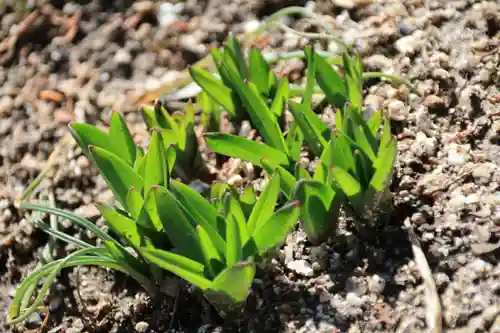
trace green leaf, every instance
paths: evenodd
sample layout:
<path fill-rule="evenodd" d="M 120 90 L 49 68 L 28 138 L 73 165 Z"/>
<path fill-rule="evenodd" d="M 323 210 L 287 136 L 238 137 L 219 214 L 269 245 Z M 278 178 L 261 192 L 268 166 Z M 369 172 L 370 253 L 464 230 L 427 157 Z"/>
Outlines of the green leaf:
<path fill-rule="evenodd" d="M 90 146 L 89 148 L 91 155 L 104 179 L 113 192 L 116 198 L 124 208 L 126 205 L 126 199 L 128 191 L 130 187 L 135 187 L 138 191 L 142 191 L 144 180 L 140 175 L 134 171 L 134 169 L 121 159 L 115 155 L 101 148 L 94 146 Z"/>
<path fill-rule="evenodd" d="M 226 245 L 224 239 L 220 236 L 225 234 L 225 225 L 221 223 L 222 219 L 213 205 L 212 205 L 206 200 L 196 191 L 189 186 L 175 180 L 172 180 L 170 189 L 180 203 L 199 225 L 203 227 L 205 233 L 207 233 L 217 249 L 221 253 L 225 252 Z"/>
<path fill-rule="evenodd" d="M 307 68 L 306 85 L 302 101 L 301 103 L 309 108 L 312 107 L 312 97 L 314 88 L 315 78 L 316 64 L 315 60 L 314 53 L 311 46 L 307 46 L 304 51 L 306 55 L 307 59 Z"/>
<path fill-rule="evenodd" d="M 363 134 L 364 138 L 359 140 L 365 141 L 364 145 L 369 144 L 366 148 L 372 148 L 370 149 L 373 153 L 374 156 L 378 150 L 376 136 L 372 134 L 372 130 L 371 129 L 361 115 L 358 110 L 354 110 L 349 107 L 347 107 L 349 116 L 355 124 L 355 127 L 361 127 L 361 131 L 359 131 L 358 135 Z M 356 136 L 356 129 L 354 129 L 354 133 L 356 138 L 356 141 L 359 145 L 358 139 Z"/>
<path fill-rule="evenodd" d="M 247 110 L 253 122 L 258 129 L 260 134 L 262 135 L 266 143 L 273 147 L 286 153 L 287 153 L 287 148 L 284 140 L 284 136 L 275 118 L 268 107 L 266 102 L 258 95 L 258 91 L 256 87 L 252 82 L 248 82 L 246 86 L 247 89 L 242 89 L 245 91 L 246 99 L 249 103 Z"/>
<path fill-rule="evenodd" d="M 134 220 L 131 219 L 120 213 L 115 209 L 111 206 L 101 203 L 95 205 L 106 221 L 106 223 L 112 231 L 121 236 L 128 241 L 129 244 L 136 248 L 141 247 L 141 237 L 138 231 Z"/>
<path fill-rule="evenodd" d="M 275 166 L 269 163 L 268 163 L 266 159 L 261 159 L 262 166 L 269 175 L 273 175 L 276 171 L 279 175 L 280 179 L 280 187 L 284 195 L 288 198 L 291 196 L 292 190 L 296 183 L 296 178 L 288 171 L 284 168 L 280 166 Z"/>
<path fill-rule="evenodd" d="M 137 147 L 136 151 L 136 155 L 133 168 L 134 168 L 134 172 L 135 171 L 141 175 L 142 178 L 144 176 L 140 174 L 139 170 L 140 166 L 144 159 L 145 155 L 144 151 L 141 147 Z"/>
<path fill-rule="evenodd" d="M 205 138 L 208 145 L 211 149 L 217 153 L 241 159 L 250 162 L 255 165 L 259 165 L 262 158 L 266 159 L 273 165 L 285 165 L 289 164 L 287 155 L 281 151 L 261 143 L 259 143 L 234 135 L 219 133 L 206 133 Z"/>
<path fill-rule="evenodd" d="M 144 229 L 151 230 L 156 233 L 160 234 L 164 237 L 165 230 L 163 228 L 163 224 L 158 214 L 158 210 L 156 207 L 156 196 L 154 191 L 149 191 L 147 194 L 138 217 L 137 216 L 136 221 L 137 225 Z"/>
<path fill-rule="evenodd" d="M 240 225 L 237 220 L 233 214 L 229 213 L 226 219 L 226 235 L 227 245 L 225 254 L 226 256 L 226 265 L 230 267 L 241 260 L 242 260 L 242 247 L 240 231 Z"/>
<path fill-rule="evenodd" d="M 232 90 L 223 85 L 220 80 L 215 79 L 209 72 L 200 68 L 195 67 L 191 67 L 189 70 L 192 78 L 208 95 L 230 113 L 234 116 L 237 114 L 236 107 L 233 101 L 232 94 Z"/>
<path fill-rule="evenodd" d="M 316 166 L 313 177 L 312 179 L 321 183 L 326 184 L 324 183 L 329 184 L 327 181 L 328 171 L 327 167 L 321 162 L 318 162 Z M 305 179 L 310 179 L 308 178 L 302 178 Z"/>
<path fill-rule="evenodd" d="M 289 129 L 286 139 L 286 141 L 291 160 L 296 162 L 300 160 L 300 156 L 301 152 L 302 144 L 304 140 L 304 135 L 299 127 L 297 122 L 292 122 Z"/>
<path fill-rule="evenodd" d="M 367 121 L 367 125 L 371 132 L 374 138 L 375 137 L 376 137 L 379 130 L 380 126 L 382 122 L 382 117 L 383 115 L 382 110 L 379 110 L 373 114 L 371 118 Z"/>
<path fill-rule="evenodd" d="M 136 258 L 125 249 L 121 247 L 110 241 L 106 241 L 104 244 L 108 250 L 114 260 L 115 259 L 123 267 L 126 272 L 138 272 L 143 274 L 147 274 L 148 270 L 148 266 L 143 262 L 142 262 Z M 133 273 L 128 273 L 133 276 Z"/>
<path fill-rule="evenodd" d="M 276 171 L 272 176 L 258 200 L 253 209 L 247 224 L 248 231 L 249 235 L 253 234 L 254 230 L 258 230 L 272 215 L 280 192 L 280 188 L 281 180 L 278 173 Z"/>
<path fill-rule="evenodd" d="M 160 127 L 160 125 L 156 119 L 155 112 L 153 108 L 154 107 L 147 106 L 143 106 L 140 110 L 140 112 L 144 121 L 145 122 L 148 129 L 157 128 L 155 127 Z"/>
<path fill-rule="evenodd" d="M 259 255 L 263 255 L 269 250 L 278 246 L 283 243 L 287 235 L 294 227 L 298 219 L 300 211 L 300 206 L 298 201 L 294 201 L 294 202 L 287 204 L 278 210 L 267 220 L 260 224 L 260 228 L 256 229 L 255 230 L 252 235 L 252 240 L 255 245 Z"/>
<path fill-rule="evenodd" d="M 313 154 L 317 156 L 320 156 L 326 144 L 326 141 L 323 137 L 319 129 L 311 122 L 306 113 L 307 106 L 290 101 L 289 102 L 289 109 L 294 117 L 295 120 L 302 131 L 304 135 L 304 138 Z"/>
<path fill-rule="evenodd" d="M 289 97 L 289 83 L 287 78 L 282 78 L 279 82 L 278 87 L 271 106 L 270 110 L 275 116 L 277 118 L 281 117 L 284 111 L 286 103 L 286 101 Z"/>
<path fill-rule="evenodd" d="M 240 237 L 241 239 L 240 241 L 243 245 L 247 241 L 249 237 L 249 233 L 247 227 L 247 222 L 243 211 L 237 199 L 230 193 L 226 193 L 224 200 L 224 208 L 227 216 L 232 215 L 238 224 L 238 228 Z M 230 236 L 226 235 L 227 242 Z"/>
<path fill-rule="evenodd" d="M 319 86 L 325 94 L 327 100 L 332 106 L 339 107 L 343 107 L 343 106 L 347 100 L 346 98 L 347 94 L 343 79 L 341 77 L 324 58 L 319 55 L 315 53 L 316 69 L 316 74 L 315 76 Z"/>
<path fill-rule="evenodd" d="M 336 136 L 333 143 L 334 147 L 332 151 L 332 156 L 333 164 L 340 167 L 349 172 L 355 172 L 355 162 L 354 158 L 352 154 L 351 145 L 348 139 L 345 135 L 341 134 L 338 136 Z"/>
<path fill-rule="evenodd" d="M 141 248 L 141 253 L 146 259 L 169 271 L 203 290 L 211 287 L 212 282 L 204 277 L 204 272 L 205 268 L 203 264 L 200 263 L 185 257 L 171 252 L 150 248 Z"/>
<path fill-rule="evenodd" d="M 121 114 L 117 112 L 113 112 L 110 123 L 110 130 L 109 135 L 111 144 L 115 147 L 118 156 L 131 166 L 134 166 L 135 159 L 137 154 L 136 149 L 137 151 L 136 145 Z"/>
<path fill-rule="evenodd" d="M 203 263 L 203 255 L 197 233 L 194 227 L 195 223 L 192 218 L 181 208 L 181 204 L 170 191 L 163 187 L 153 187 L 151 190 L 155 195 L 157 211 L 159 217 L 163 225 L 163 227 L 170 241 L 179 253 L 189 258 Z"/>
<path fill-rule="evenodd" d="M 373 170 L 372 163 L 366 154 L 360 150 L 356 149 L 353 155 L 355 159 L 356 165 L 356 176 L 361 185 L 362 188 L 365 189 L 367 188 L 370 181 Z"/>
<path fill-rule="evenodd" d="M 360 207 L 362 194 L 363 195 L 361 186 L 359 182 L 346 171 L 344 169 L 334 166 L 332 170 L 335 179 L 339 186 L 342 191 L 350 201 L 352 207 L 356 210 Z"/>
<path fill-rule="evenodd" d="M 210 279 L 215 277 L 219 270 L 219 268 L 214 264 L 221 261 L 221 255 L 225 254 L 225 249 L 223 249 L 223 252 L 219 252 L 212 241 L 210 236 L 200 224 L 196 228 L 200 240 L 202 251 L 204 255 L 205 261 L 205 265 L 208 271 Z"/>
<path fill-rule="evenodd" d="M 397 152 L 397 144 L 396 140 L 391 140 L 387 146 L 384 150 L 380 152 L 379 159 L 376 170 L 370 182 L 370 186 L 374 189 L 379 192 L 384 190 L 387 186 L 389 180 L 392 173 Z"/>
<path fill-rule="evenodd" d="M 311 178 L 311 176 L 305 167 L 299 163 L 297 163 L 295 167 L 295 176 L 297 180 L 304 179 L 310 180 Z"/>
<path fill-rule="evenodd" d="M 336 111 L 335 116 L 335 128 L 340 131 L 342 131 L 344 127 L 344 113 L 342 108 L 338 108 Z"/>
<path fill-rule="evenodd" d="M 53 207 L 41 204 L 30 203 L 26 202 L 20 202 L 20 209 L 32 210 L 57 216 L 61 218 L 70 220 L 70 221 L 86 230 L 88 230 L 95 234 L 96 236 L 105 241 L 110 240 L 114 239 L 102 230 L 94 223 L 82 217 L 72 213 L 68 211 L 63 210 Z"/>
<path fill-rule="evenodd" d="M 333 153 L 335 149 L 335 144 L 336 140 L 335 138 L 335 134 L 333 134 L 324 149 L 320 157 L 320 160 L 324 165 L 329 167 L 329 166 L 334 164 L 334 158 Z"/>
<path fill-rule="evenodd" d="M 384 121 L 384 125 L 380 140 L 379 148 L 378 150 L 380 156 L 380 152 L 388 145 L 392 138 L 390 123 L 388 119 L 385 119 Z"/>
<path fill-rule="evenodd" d="M 354 137 L 356 141 L 357 144 L 373 163 L 376 159 L 375 152 L 372 147 L 370 143 L 365 135 L 361 126 L 355 126 L 354 129 Z"/>
<path fill-rule="evenodd" d="M 244 103 L 245 103 L 246 109 L 253 123 L 268 145 L 282 151 L 287 152 L 283 136 L 275 118 L 271 113 L 267 104 L 260 95 L 258 90 L 253 83 L 249 82 L 246 84 L 240 79 L 227 66 L 223 66 L 227 71 L 231 81 L 235 86 L 234 88 Z"/>
<path fill-rule="evenodd" d="M 69 126 L 70 132 L 75 140 L 83 151 L 91 159 L 90 152 L 88 148 L 90 146 L 95 146 L 111 152 L 115 150 L 111 142 L 108 134 L 102 130 L 96 127 L 86 123 L 71 123 Z"/>
<path fill-rule="evenodd" d="M 166 161 L 164 144 L 162 139 L 157 131 L 152 131 L 151 139 L 150 139 L 148 152 L 147 155 L 147 160 L 144 183 L 144 189 L 146 194 L 153 186 L 168 186 L 169 177 L 167 167 L 165 161 Z"/>
<path fill-rule="evenodd" d="M 329 140 L 331 134 L 331 130 L 329 129 L 328 125 L 323 122 L 312 110 L 311 106 L 303 105 L 305 104 L 300 104 L 293 102 L 289 103 L 290 107 L 290 104 L 294 104 L 295 106 L 300 105 L 299 110 L 308 120 L 309 123 L 310 121 L 311 126 L 315 128 L 315 131 L 319 132 L 321 135 L 325 140 Z"/>
<path fill-rule="evenodd" d="M 224 55 L 229 54 L 234 62 L 236 66 L 241 78 L 248 78 L 249 75 L 246 63 L 243 55 L 241 51 L 241 46 L 238 40 L 232 35 L 227 41 L 226 46 L 224 49 Z"/>
<path fill-rule="evenodd" d="M 255 264 L 251 261 L 246 261 L 225 269 L 214 279 L 211 287 L 204 292 L 206 297 L 218 310 L 228 311 L 241 304 L 244 303 L 250 291 L 255 274 Z"/>
<path fill-rule="evenodd" d="M 267 96 L 269 95 L 269 81 L 268 83 L 269 68 L 267 63 L 265 59 L 257 48 L 251 48 L 249 55 L 249 61 L 250 81 L 254 83 L 261 93 Z"/>
<path fill-rule="evenodd" d="M 360 64 L 360 60 L 359 55 L 355 54 L 353 60 L 348 53 L 343 53 L 344 79 L 347 93 L 348 91 L 349 100 L 353 107 L 359 110 L 363 107 L 362 87 L 363 83 L 362 74 L 362 70 Z"/>
<path fill-rule="evenodd" d="M 144 202 L 143 198 L 140 193 L 134 188 L 136 187 L 131 187 L 127 195 L 126 202 L 126 206 L 128 211 L 133 219 L 137 219 L 141 211 L 144 204 Z"/>
<path fill-rule="evenodd" d="M 165 129 L 171 130 L 175 132 L 179 132 L 179 126 L 177 122 L 175 121 L 174 117 L 172 117 L 163 105 L 161 101 L 157 99 L 154 104 L 154 108 L 153 108 L 155 116 L 160 128 Z"/>
<path fill-rule="evenodd" d="M 278 84 L 278 79 L 276 75 L 276 74 L 271 71 L 270 70 L 268 77 L 268 84 L 270 91 L 270 96 L 273 96 L 277 94 Z"/>
<path fill-rule="evenodd" d="M 333 234 L 337 222 L 339 211 L 339 205 L 336 201 L 336 192 L 328 185 L 315 181 L 302 180 L 297 183 L 293 193 L 293 198 L 301 202 L 301 221 L 302 227 L 307 234 L 309 239 L 314 243 L 318 243 Z"/>
<path fill-rule="evenodd" d="M 239 197 L 239 201 L 242 208 L 244 212 L 246 218 L 249 219 L 252 212 L 255 204 L 257 200 L 256 194 L 252 185 L 250 183 L 243 191 L 240 195 Z"/>

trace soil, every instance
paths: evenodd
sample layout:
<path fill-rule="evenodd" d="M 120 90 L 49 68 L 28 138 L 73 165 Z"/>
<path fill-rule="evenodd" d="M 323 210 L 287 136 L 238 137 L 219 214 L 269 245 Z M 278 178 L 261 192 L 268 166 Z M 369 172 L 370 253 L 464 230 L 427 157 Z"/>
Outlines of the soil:
<path fill-rule="evenodd" d="M 94 267 L 63 270 L 46 301 L 51 311 L 43 332 L 403 332 L 426 332 L 426 300 L 423 285 L 403 223 L 408 220 L 417 232 L 439 293 L 446 332 L 500 332 L 500 2 L 480 0 L 409 0 L 399 1 L 325 0 L 307 4 L 333 24 L 341 37 L 360 50 L 366 70 L 403 75 L 416 86 L 421 96 L 385 81 L 371 80 L 365 83 L 365 106 L 383 109 L 390 115 L 398 142 L 398 162 L 392 187 L 396 208 L 393 219 L 376 244 L 358 240 L 346 231 L 315 247 L 308 243 L 300 228 L 293 232 L 267 267 L 259 272 L 247 305 L 238 317 L 222 319 L 213 313 L 196 290 L 182 285 L 179 295 L 161 295 L 151 300 L 140 287 L 124 275 Z M 45 318 L 43 313 L 32 315 L 24 327 L 5 327 L 5 317 L 17 285 L 38 263 L 49 238 L 30 224 L 15 204 L 24 190 L 43 170 L 52 154 L 51 176 L 42 183 L 40 194 L 53 196 L 56 205 L 100 222 L 93 201 L 111 201 L 112 195 L 91 165 L 74 145 L 63 143 L 69 121 L 85 121 L 105 126 L 112 109 L 121 110 L 138 138 L 146 132 L 132 99 L 174 81 L 186 67 L 208 54 L 210 47 L 221 45 L 231 31 L 240 34 L 277 10 L 292 5 L 306 5 L 305 1 L 211 0 L 188 0 L 170 8 L 161 2 L 124 0 L 26 1 L 28 11 L 23 11 L 19 1 L 4 0 L 0 10 L 0 327 L 5 332 L 35 332 Z M 299 50 L 310 41 L 275 29 L 265 41 L 264 52 Z M 277 66 L 293 80 L 301 80 L 304 64 L 299 60 L 280 61 Z M 293 16 L 286 23 L 299 30 L 314 31 L 306 20 Z M 218 178 L 232 178 L 237 171 L 245 182 L 252 181 L 242 168 L 233 168 L 233 175 L 221 172 Z M 57 243 L 54 254 L 59 258 L 73 249 Z M 63 220 L 61 229 L 70 233 L 82 232 Z M 333 49 L 335 44 L 322 41 L 317 47 Z M 174 279 L 166 284 L 180 283 Z"/>

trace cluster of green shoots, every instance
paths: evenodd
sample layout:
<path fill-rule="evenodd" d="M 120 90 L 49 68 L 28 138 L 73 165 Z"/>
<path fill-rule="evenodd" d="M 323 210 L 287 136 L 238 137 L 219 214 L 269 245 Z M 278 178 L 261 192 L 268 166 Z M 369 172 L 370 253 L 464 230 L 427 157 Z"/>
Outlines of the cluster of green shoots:
<path fill-rule="evenodd" d="M 102 230 L 89 220 L 47 205 L 22 202 L 21 208 L 65 218 L 93 233 L 98 241 L 89 241 L 74 237 L 49 226 L 40 218 L 32 218 L 33 222 L 53 237 L 73 245 L 78 249 L 64 258 L 53 261 L 33 271 L 18 287 L 9 315 L 9 323 L 20 323 L 33 312 L 40 309 L 51 284 L 62 268 L 80 265 L 98 265 L 124 272 L 133 278 L 151 295 L 156 294 L 166 274 L 174 274 L 201 289 L 209 302 L 222 314 L 237 308 L 245 302 L 255 276 L 256 264 L 268 251 L 280 246 L 299 220 L 312 243 L 321 242 L 335 231 L 340 209 L 353 216 L 361 229 L 380 215 L 387 215 L 392 201 L 388 190 L 396 154 L 396 142 L 391 134 L 389 122 L 380 111 L 366 118 L 362 111 L 363 72 L 359 56 L 352 50 L 345 51 L 338 71 L 310 47 L 306 48 L 307 70 L 306 84 L 301 93 L 301 102 L 292 101 L 289 82 L 273 73 L 259 50 L 251 48 L 247 61 L 237 41 L 233 37 L 222 50 L 214 49 L 212 53 L 217 67 L 217 75 L 201 69 L 191 68 L 192 79 L 203 89 L 195 105 L 210 105 L 210 113 L 203 109 L 202 120 L 207 129 L 210 122 L 218 122 L 220 111 L 227 111 L 234 121 L 249 120 L 264 142 L 257 142 L 234 135 L 214 132 L 204 133 L 207 144 L 216 153 L 248 161 L 265 170 L 267 183 L 261 193 L 256 193 L 251 185 L 242 190 L 223 184 L 212 184 L 210 198 L 206 198 L 186 184 L 204 166 L 195 132 L 195 106 L 189 102 L 182 113 L 171 114 L 159 103 L 140 110 L 151 135 L 146 151 L 135 143 L 121 114 L 114 112 L 107 132 L 86 123 L 74 123 L 70 125 L 72 135 L 84 153 L 93 163 L 113 193 L 116 203 L 112 205 L 102 203 L 96 204 L 106 223 L 106 230 Z M 334 129 L 320 118 L 313 104 L 313 94 L 319 91 L 336 111 Z M 307 152 L 315 168 L 305 168 L 300 159 Z M 286 123 L 287 111 L 293 116 L 293 121 Z M 43 280 L 42 288 L 35 294 L 36 286 Z M 281 192 L 287 203 L 279 201 Z M 377 212 L 367 218 L 366 211 Z"/>

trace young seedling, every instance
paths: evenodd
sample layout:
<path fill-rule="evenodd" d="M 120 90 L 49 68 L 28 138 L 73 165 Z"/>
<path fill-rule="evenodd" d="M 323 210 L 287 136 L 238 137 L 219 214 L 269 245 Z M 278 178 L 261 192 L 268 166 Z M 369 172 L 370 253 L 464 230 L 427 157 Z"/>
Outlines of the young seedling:
<path fill-rule="evenodd" d="M 381 111 L 374 114 L 368 121 L 364 120 L 356 110 L 350 110 L 351 106 L 346 106 L 344 112 L 338 114 L 337 129 L 320 158 L 324 177 L 319 177 L 314 181 L 299 181 L 294 188 L 292 197 L 302 202 L 301 221 L 311 221 L 310 225 L 315 225 L 322 221 L 332 221 L 338 218 L 338 210 L 328 212 L 330 196 L 335 196 L 331 203 L 338 208 L 338 203 L 342 202 L 343 206 L 356 220 L 355 227 L 360 234 L 372 231 L 374 227 L 380 226 L 381 221 L 392 212 L 392 198 L 389 191 L 389 187 L 397 151 L 396 140 L 392 137 L 389 121 L 385 119 L 382 131 L 378 130 L 383 120 Z M 309 237 L 313 240 L 326 238 L 326 232 L 320 238 L 317 233 L 308 232 Z"/>
<path fill-rule="evenodd" d="M 280 185 L 279 174 L 272 177 L 258 200 L 253 190 L 246 190 L 237 197 L 228 192 L 223 195 L 222 205 L 213 205 L 191 187 L 170 178 L 174 160 L 170 158 L 169 149 L 165 149 L 161 133 L 153 130 L 147 153 L 135 147 L 135 158 L 130 144 L 127 152 L 115 150 L 117 146 L 124 147 L 124 142 L 132 143 L 130 134 L 124 125 L 119 114 L 113 114 L 109 134 L 92 126 L 84 124 L 71 124 L 75 137 L 98 168 L 115 195 L 120 207 L 103 204 L 97 206 L 106 223 L 109 231 L 105 232 L 90 221 L 63 210 L 39 204 L 22 203 L 21 208 L 55 215 L 69 220 L 95 234 L 103 245 L 93 245 L 52 228 L 39 219 L 35 223 L 52 236 L 72 244 L 79 249 L 66 257 L 47 264 L 31 273 L 19 286 L 9 316 L 9 323 L 14 324 L 23 321 L 33 312 L 39 310 L 52 282 L 63 268 L 78 265 L 99 265 L 121 271 L 136 279 L 151 295 L 155 294 L 163 276 L 161 268 L 166 269 L 202 289 L 210 302 L 223 314 L 236 308 L 244 302 L 249 292 L 255 272 L 255 261 L 269 250 L 282 243 L 297 221 L 300 209 L 297 201 L 293 202 L 275 211 Z M 33 302 L 29 300 L 41 279 L 45 279 L 42 288 Z"/>
<path fill-rule="evenodd" d="M 174 146 L 176 153 L 176 163 L 173 170 L 174 176 L 178 176 L 185 181 L 192 179 L 196 175 L 201 178 L 208 173 L 200 153 L 198 140 L 196 136 L 195 119 L 195 109 L 192 103 L 188 102 L 183 112 L 170 115 L 162 104 L 158 99 L 152 107 L 148 106 L 142 107 L 140 111 L 149 130 L 158 130 L 163 139 L 165 147 Z"/>
<path fill-rule="evenodd" d="M 229 192 L 225 193 L 221 202 L 223 209 L 219 211 L 192 188 L 172 179 L 170 188 L 157 187 L 152 191 L 158 215 L 164 226 L 166 235 L 174 245 L 175 252 L 149 247 L 142 247 L 139 252 L 150 261 L 182 278 L 203 290 L 206 297 L 222 315 L 234 310 L 245 302 L 255 274 L 255 260 L 282 243 L 297 221 L 300 209 L 297 202 L 292 202 L 275 211 L 274 210 L 279 193 L 280 182 L 279 175 L 275 174 L 257 201 L 250 205 L 251 209 L 245 213 L 245 208 L 238 199 Z"/>
<path fill-rule="evenodd" d="M 228 112 L 236 120 L 249 119 L 246 98 L 241 88 L 242 84 L 247 81 L 251 83 L 254 89 L 255 95 L 265 103 L 271 109 L 271 102 L 276 100 L 276 95 L 286 93 L 285 100 L 288 98 L 288 83 L 283 83 L 277 79 L 276 75 L 270 70 L 267 62 L 260 51 L 255 48 L 250 49 L 247 63 L 241 50 L 241 46 L 238 40 L 233 36 L 228 39 L 225 47 L 221 50 L 216 48 L 212 49 L 212 56 L 217 69 L 217 76 L 212 74 L 205 70 L 200 68 L 190 68 L 190 73 L 192 78 L 203 90 L 203 94 L 201 98 L 211 100 Z M 275 116 L 282 119 L 283 104 L 280 109 L 277 105 L 274 109 Z M 285 84 L 287 89 L 286 91 L 279 91 L 279 86 Z M 250 114 L 250 120 L 254 120 Z"/>
<path fill-rule="evenodd" d="M 103 231 L 90 221 L 66 211 L 45 205 L 22 202 L 21 208 L 49 214 L 65 218 L 96 235 L 101 245 L 93 245 L 53 228 L 38 218 L 33 220 L 36 225 L 52 236 L 75 246 L 78 250 L 64 258 L 47 264 L 32 272 L 21 284 L 16 293 L 9 316 L 9 322 L 13 324 L 21 322 L 39 308 L 52 283 L 62 268 L 79 265 L 99 265 L 121 271 L 133 277 L 153 296 L 156 292 L 156 285 L 162 278 L 161 270 L 139 254 L 139 248 L 146 245 L 161 248 L 170 248 L 171 244 L 164 234 L 164 228 L 158 218 L 150 198 L 150 189 L 157 186 L 168 186 L 175 159 L 175 150 L 171 147 L 165 149 L 161 135 L 153 130 L 147 153 L 135 145 L 131 135 L 120 113 L 113 113 L 108 133 L 86 123 L 74 123 L 70 125 L 71 132 L 84 152 L 93 162 L 114 194 L 118 207 L 102 204 L 96 205 L 104 218 L 109 232 Z M 30 304 L 30 298 L 34 289 L 42 278 L 46 279 L 35 301 Z"/>

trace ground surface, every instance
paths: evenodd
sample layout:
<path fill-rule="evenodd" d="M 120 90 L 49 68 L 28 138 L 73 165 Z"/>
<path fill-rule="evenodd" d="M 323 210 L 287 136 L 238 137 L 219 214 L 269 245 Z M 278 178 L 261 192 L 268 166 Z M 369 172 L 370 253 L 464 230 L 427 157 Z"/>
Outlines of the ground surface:
<path fill-rule="evenodd" d="M 346 41 L 355 44 L 362 54 L 366 69 L 403 74 L 416 85 L 422 97 L 384 82 L 367 82 L 365 104 L 386 110 L 393 120 L 394 133 L 399 135 L 399 157 L 393 189 L 397 214 L 379 245 L 370 245 L 343 234 L 313 248 L 299 229 L 288 238 L 281 254 L 260 276 L 242 316 L 225 324 L 206 310 L 199 295 L 183 288 L 177 303 L 167 296 L 151 301 L 136 284 L 123 276 L 95 268 L 80 268 L 78 280 L 76 270 L 67 270 L 59 279 L 48 300 L 52 311 L 45 332 L 166 332 L 169 328 L 194 333 L 202 326 L 207 331 L 230 332 L 425 332 L 425 301 L 422 283 L 402 224 L 407 218 L 414 225 L 430 265 L 440 294 L 446 332 L 500 332 L 500 87 L 500 3 L 496 1 L 453 0 L 445 1 L 421 0 L 387 1 L 336 0 L 316 2 L 315 11 L 327 15 Z M 161 26 L 155 5 L 146 1 L 81 1 L 37 0 L 39 11 L 27 18 L 7 5 L 0 10 L 0 328 L 9 333 L 12 328 L 4 327 L 5 315 L 17 284 L 37 263 L 48 238 L 29 224 L 15 206 L 15 200 L 46 164 L 50 153 L 59 145 L 59 139 L 67 133 L 67 123 L 74 120 L 102 123 L 108 119 L 111 107 L 122 110 L 137 134 L 146 132 L 130 99 L 139 93 L 174 81 L 181 70 L 206 54 L 211 46 L 220 45 L 230 31 L 241 33 L 256 21 L 287 5 L 305 5 L 302 1 L 212 0 L 187 0 L 173 25 Z M 86 159 L 69 146 L 58 155 L 52 180 L 43 186 L 45 192 L 53 193 L 58 206 L 98 220 L 91 202 L 110 200 L 111 195 Z M 300 49 L 308 41 L 274 30 L 264 51 Z M 301 78 L 303 65 L 299 60 L 279 64 L 281 72 L 294 79 Z M 26 326 L 31 329 L 41 326 L 42 315 L 32 316 Z M 308 29 L 308 22 L 291 20 L 287 23 L 299 29 Z M 70 224 L 64 224 L 63 231 L 78 233 Z M 71 250 L 59 245 L 58 257 Z"/>

